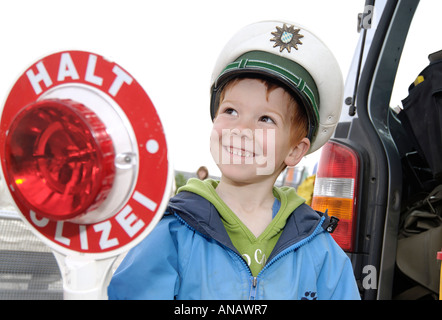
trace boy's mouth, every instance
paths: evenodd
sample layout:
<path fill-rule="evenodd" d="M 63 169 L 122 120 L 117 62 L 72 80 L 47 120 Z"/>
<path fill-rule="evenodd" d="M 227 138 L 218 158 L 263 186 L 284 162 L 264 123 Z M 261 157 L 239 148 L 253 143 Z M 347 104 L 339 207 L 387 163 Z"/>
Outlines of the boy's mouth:
<path fill-rule="evenodd" d="M 229 153 L 233 155 L 234 155 L 246 158 L 251 158 L 255 157 L 255 153 L 242 149 L 235 148 L 231 146 L 230 147 L 224 146 L 224 149 Z"/>

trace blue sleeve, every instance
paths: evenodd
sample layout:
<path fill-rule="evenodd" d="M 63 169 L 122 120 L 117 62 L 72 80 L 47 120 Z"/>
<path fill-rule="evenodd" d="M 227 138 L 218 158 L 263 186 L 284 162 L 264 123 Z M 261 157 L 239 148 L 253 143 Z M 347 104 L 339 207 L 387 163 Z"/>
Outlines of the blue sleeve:
<path fill-rule="evenodd" d="M 338 245 L 329 233 L 324 233 L 326 240 L 327 253 L 323 262 L 321 270 L 318 279 L 318 298 L 329 300 L 360 300 L 360 295 L 355 278 L 351 262 L 346 254 Z M 319 295 L 319 289 L 320 289 L 322 298 Z"/>
<path fill-rule="evenodd" d="M 176 241 L 175 241 L 171 230 L 173 223 L 176 219 L 172 216 L 165 216 L 145 239 L 128 253 L 114 274 L 108 287 L 108 297 L 113 300 L 120 299 L 118 300 L 128 299 L 132 300 L 147 299 L 151 300 L 160 299 L 164 300 L 169 299 L 174 299 L 179 282 Z"/>

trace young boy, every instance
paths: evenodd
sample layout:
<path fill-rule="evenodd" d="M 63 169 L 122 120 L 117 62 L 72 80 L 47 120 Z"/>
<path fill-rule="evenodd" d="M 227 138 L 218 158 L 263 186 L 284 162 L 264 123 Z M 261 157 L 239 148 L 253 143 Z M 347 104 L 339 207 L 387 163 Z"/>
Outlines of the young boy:
<path fill-rule="evenodd" d="M 211 152 L 222 174 L 220 181 L 191 179 L 170 202 L 163 219 L 143 242 L 130 251 L 114 275 L 108 290 L 110 299 L 360 299 L 350 261 L 327 231 L 335 227 L 327 215 L 316 212 L 304 203 L 292 188 L 275 188 L 274 184 L 278 176 L 286 166 L 295 166 L 307 153 L 316 150 L 329 139 L 339 117 L 342 95 L 342 80 L 338 64 L 324 44 L 306 29 L 282 22 L 268 21 L 248 26 L 233 37 L 221 54 L 214 71 L 211 106 L 213 129 L 210 140 Z"/>

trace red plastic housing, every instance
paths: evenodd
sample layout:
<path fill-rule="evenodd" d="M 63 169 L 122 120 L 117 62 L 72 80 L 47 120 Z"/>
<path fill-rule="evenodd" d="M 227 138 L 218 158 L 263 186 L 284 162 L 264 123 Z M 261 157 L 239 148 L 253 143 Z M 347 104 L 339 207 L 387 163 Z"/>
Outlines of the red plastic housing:
<path fill-rule="evenodd" d="M 97 208 L 110 192 L 115 174 L 113 143 L 106 131 L 105 126 L 95 114 L 83 105 L 70 100 L 51 99 L 33 103 L 23 108 L 14 119 L 7 133 L 5 149 L 6 159 L 6 171 L 8 176 L 13 197 L 24 204 L 38 215 L 54 220 L 63 220 L 70 219 Z"/>

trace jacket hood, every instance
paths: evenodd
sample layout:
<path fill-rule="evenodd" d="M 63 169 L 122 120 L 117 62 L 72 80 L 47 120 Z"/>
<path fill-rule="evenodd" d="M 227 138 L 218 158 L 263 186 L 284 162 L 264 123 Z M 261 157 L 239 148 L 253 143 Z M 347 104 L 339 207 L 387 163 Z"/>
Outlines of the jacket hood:
<path fill-rule="evenodd" d="M 202 181 L 197 179 L 190 179 L 189 182 L 178 190 L 178 194 L 171 199 L 168 208 L 166 212 L 175 214 L 180 218 L 191 228 L 205 236 L 214 239 L 238 253 L 231 241 L 223 224 L 218 210 L 225 210 L 225 204 L 217 195 L 215 189 L 219 182 L 211 179 Z M 330 224 L 330 220 L 327 215 L 316 211 L 304 203 L 304 199 L 298 196 L 293 188 L 284 187 L 280 188 L 274 187 L 273 192 L 275 196 L 280 200 L 281 204 L 280 210 L 286 210 L 291 211 L 286 220 L 284 229 L 269 259 L 289 246 L 298 242 L 310 236 L 317 228 L 320 223 L 325 230 Z"/>
<path fill-rule="evenodd" d="M 187 191 L 199 195 L 207 200 L 214 205 L 217 210 L 222 213 L 231 210 L 218 195 L 215 189 L 218 185 L 219 181 L 208 179 L 203 181 L 193 178 L 189 180 L 187 184 L 179 189 L 179 192 Z M 288 215 L 294 211 L 298 207 L 306 201 L 297 194 L 294 188 L 284 187 L 281 188 L 273 187 L 273 194 L 281 203 L 279 211 L 286 218 L 282 222 L 282 228 Z"/>

